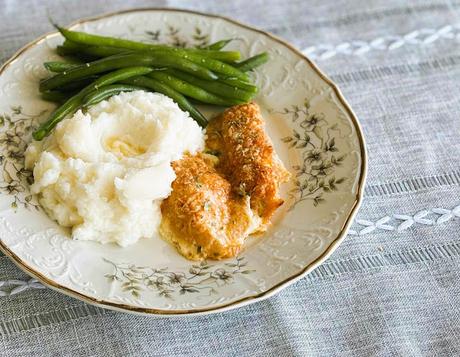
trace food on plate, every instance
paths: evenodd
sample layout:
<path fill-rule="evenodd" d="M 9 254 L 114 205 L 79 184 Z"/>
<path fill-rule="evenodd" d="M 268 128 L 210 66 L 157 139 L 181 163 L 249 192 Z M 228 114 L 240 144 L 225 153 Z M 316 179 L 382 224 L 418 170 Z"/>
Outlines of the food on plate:
<path fill-rule="evenodd" d="M 47 69 L 55 74 L 42 80 L 39 87 L 44 99 L 63 103 L 50 116 L 33 134 L 35 140 L 43 140 L 59 122 L 79 109 L 87 107 L 118 93 L 142 89 L 165 94 L 171 98 L 204 128 L 207 124 L 207 120 L 192 103 L 189 99 L 202 103 L 223 106 L 229 106 L 245 103 L 252 99 L 257 92 L 257 87 L 250 83 L 250 78 L 247 72 L 252 70 L 268 61 L 268 56 L 265 52 L 236 63 L 242 55 L 237 51 L 220 51 L 232 40 L 222 40 L 203 48 L 178 48 L 165 45 L 151 44 L 69 30 L 55 26 L 65 38 L 65 42 L 56 49 L 59 55 L 74 57 L 67 62 L 48 62 L 44 64 Z"/>
<path fill-rule="evenodd" d="M 68 100 L 61 106 L 53 112 L 46 122 L 41 125 L 39 129 L 35 131 L 33 135 L 36 140 L 41 140 L 50 133 L 50 132 L 56 125 L 60 121 L 68 115 L 73 114 L 82 104 L 82 101 L 87 106 L 95 103 L 95 101 L 90 99 L 101 90 L 105 90 L 111 84 L 117 81 L 148 73 L 152 71 L 149 67 L 128 67 L 102 76 L 84 88 L 77 94 Z M 139 87 L 132 87 L 128 85 L 122 88 L 117 92 L 125 91 L 129 91 L 143 89 Z"/>
<path fill-rule="evenodd" d="M 34 142 L 29 145 L 25 153 L 26 168 L 33 171 L 34 182 L 31 189 L 49 216 L 65 227 L 71 227 L 73 239 L 115 243 L 125 246 L 136 243 L 140 238 L 149 238 L 159 235 L 173 244 L 182 255 L 192 260 L 229 258 L 237 255 L 249 235 L 266 230 L 275 211 L 283 202 L 279 193 L 280 185 L 288 180 L 290 176 L 279 159 L 264 128 L 264 121 L 257 104 L 250 102 L 258 91 L 247 73 L 268 61 L 268 54 L 262 53 L 239 62 L 241 56 L 238 51 L 221 51 L 231 40 L 222 40 L 202 48 L 176 48 L 171 46 L 145 43 L 72 31 L 57 27 L 66 40 L 56 51 L 67 58 L 66 62 L 53 61 L 43 64 L 53 75 L 41 81 L 39 88 L 44 99 L 61 104 L 33 134 Z M 230 107 L 210 122 L 192 103 Z"/>
<path fill-rule="evenodd" d="M 187 156 L 183 159 L 175 162 L 173 166 L 177 176 L 173 184 L 172 194 L 161 204 L 162 220 L 160 228 L 160 235 L 166 240 L 172 243 L 181 254 L 189 259 L 198 260 L 206 258 L 221 259 L 235 256 L 240 250 L 246 237 L 257 229 L 260 224 L 260 218 L 254 215 L 250 207 L 249 198 L 233 194 L 231 183 L 215 169 L 213 158 L 207 155 L 199 154 L 195 156 Z"/>
<path fill-rule="evenodd" d="M 212 155 L 203 154 L 188 156 L 181 160 L 174 162 L 173 166 L 177 176 L 170 196 L 163 201 L 161 208 L 163 217 L 160 232 L 165 239 L 173 243 L 180 253 L 189 259 L 198 260 L 207 258 L 222 259 L 235 256 L 241 249 L 248 235 L 265 230 L 274 212 L 283 202 L 279 194 L 279 186 L 288 180 L 290 175 L 279 159 L 264 129 L 264 122 L 258 107 L 254 102 L 229 109 L 208 124 L 206 147 Z"/>
<path fill-rule="evenodd" d="M 148 238 L 156 235 L 161 218 L 160 206 L 162 199 L 169 196 L 175 175 L 170 163 L 178 160 L 186 153 L 196 153 L 204 148 L 204 133 L 195 121 L 169 98 L 161 94 L 137 91 L 120 94 L 89 108 L 85 113 L 80 110 L 60 122 L 53 133 L 44 140 L 32 142 L 26 150 L 26 168 L 33 169 L 34 181 L 30 190 L 39 197 L 39 201 L 50 217 L 65 227 L 71 227 L 73 239 L 98 241 L 103 243 L 114 242 L 124 246 L 134 243 L 143 237 Z"/>
<path fill-rule="evenodd" d="M 235 192 L 242 196 L 250 195 L 251 201 L 251 207 L 262 219 L 262 223 L 268 223 L 274 212 L 283 202 L 279 195 L 279 186 L 290 178 L 290 174 L 285 168 L 275 152 L 272 144 L 264 129 L 265 124 L 258 106 L 255 102 L 230 108 L 211 122 L 207 129 L 207 147 L 219 157 L 218 170 L 224 174 L 230 181 Z"/>

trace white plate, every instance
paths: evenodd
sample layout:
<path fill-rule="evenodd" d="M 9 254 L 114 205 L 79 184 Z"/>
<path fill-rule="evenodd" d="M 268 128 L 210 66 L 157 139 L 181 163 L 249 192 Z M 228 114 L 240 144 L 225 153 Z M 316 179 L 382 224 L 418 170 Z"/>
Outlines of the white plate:
<path fill-rule="evenodd" d="M 39 98 L 37 81 L 47 75 L 42 62 L 59 59 L 53 50 L 63 40 L 57 33 L 48 34 L 23 48 L 0 69 L 0 159 L 3 166 L 3 178 L 0 184 L 0 248 L 20 267 L 47 285 L 69 295 L 103 307 L 139 313 L 164 315 L 201 313 L 227 310 L 266 298 L 308 273 L 326 259 L 342 240 L 360 203 L 365 179 L 366 161 L 364 142 L 358 121 L 336 87 L 314 64 L 285 42 L 271 35 L 222 17 L 180 10 L 162 9 L 143 9 L 123 12 L 80 21 L 72 29 L 144 41 L 156 41 L 181 45 L 197 45 L 229 38 L 238 38 L 228 48 L 240 50 L 245 57 L 264 51 L 269 52 L 271 60 L 253 75 L 261 90 L 255 101 L 262 107 L 269 134 L 284 164 L 293 174 L 294 179 L 284 186 L 285 203 L 275 217 L 273 226 L 263 237 L 250 239 L 244 252 L 236 259 L 198 264 L 186 260 L 160 238 L 144 239 L 129 248 L 70 240 L 68 231 L 60 228 L 43 213 L 29 192 L 27 180 L 31 174 L 23 169 L 23 152 L 33 127 L 47 116 L 53 106 Z"/>

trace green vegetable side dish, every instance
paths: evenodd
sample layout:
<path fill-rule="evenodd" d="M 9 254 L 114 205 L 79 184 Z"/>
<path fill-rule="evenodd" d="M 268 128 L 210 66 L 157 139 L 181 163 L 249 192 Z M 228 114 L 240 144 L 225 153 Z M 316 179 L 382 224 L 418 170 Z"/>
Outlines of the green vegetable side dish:
<path fill-rule="evenodd" d="M 267 62 L 269 58 L 267 53 L 261 53 L 261 54 L 253 56 L 254 57 L 249 58 L 246 60 L 235 65 L 241 71 L 245 72 L 250 71 L 254 69 Z"/>
<path fill-rule="evenodd" d="M 156 71 L 149 74 L 148 76 L 161 82 L 169 86 L 178 92 L 184 95 L 197 100 L 204 103 L 217 105 L 222 106 L 230 106 L 243 103 L 245 102 L 237 99 L 229 98 L 224 98 L 220 97 L 201 88 L 200 87 L 182 80 L 176 77 L 169 73 L 165 73 L 160 71 Z"/>
<path fill-rule="evenodd" d="M 68 99 L 71 95 L 68 93 L 56 91 L 46 91 L 41 94 L 41 97 L 43 100 L 53 102 L 60 103 Z"/>
<path fill-rule="evenodd" d="M 162 53 L 167 53 L 172 57 L 182 58 L 213 71 L 223 76 L 230 76 L 244 80 L 248 80 L 250 78 L 240 70 L 220 60 L 235 61 L 240 59 L 240 53 L 235 51 L 231 52 L 215 51 L 210 50 L 193 51 L 178 48 L 168 47 L 156 48 L 140 50 L 135 52 L 155 54 L 159 52 Z M 67 54 L 83 53 L 90 56 L 97 57 L 102 57 L 125 53 L 133 53 L 133 50 L 129 48 L 104 46 L 94 46 L 83 44 L 77 44 L 66 40 L 60 50 L 69 53 Z M 214 59 L 216 53 L 221 54 L 220 59 Z"/>
<path fill-rule="evenodd" d="M 79 109 L 86 110 L 86 108 L 121 92 L 140 90 L 159 92 L 171 98 L 201 126 L 206 127 L 208 121 L 191 102 L 225 107 L 250 102 L 259 89 L 250 80 L 248 73 L 268 61 L 268 53 L 262 53 L 237 63 L 241 56 L 238 51 L 220 51 L 233 40 L 224 39 L 202 48 L 178 48 L 166 45 L 149 44 L 128 40 L 73 31 L 56 26 L 65 38 L 64 44 L 57 47 L 57 52 L 66 58 L 65 62 L 52 61 L 44 63 L 45 68 L 54 75 L 41 81 L 39 88 L 44 100 L 63 103 L 50 116 L 33 134 L 34 140 L 41 140 L 47 136 L 59 122 Z"/>
<path fill-rule="evenodd" d="M 56 73 L 59 73 L 67 71 L 77 66 L 79 64 L 74 64 L 66 62 L 50 61 L 51 62 L 46 62 L 45 61 L 44 66 L 48 71 Z"/>
<path fill-rule="evenodd" d="M 218 51 L 225 47 L 226 45 L 230 43 L 233 39 L 227 39 L 225 40 L 221 40 L 211 44 L 205 47 L 204 48 L 204 49 L 211 50 L 216 50 Z"/>
<path fill-rule="evenodd" d="M 50 133 L 51 130 L 66 116 L 74 112 L 81 106 L 86 104 L 83 100 L 84 97 L 90 93 L 110 84 L 132 77 L 146 74 L 152 71 L 152 69 L 147 67 L 131 67 L 109 73 L 99 78 L 66 101 L 63 105 L 55 110 L 50 116 L 47 121 L 40 125 L 40 126 L 33 134 L 33 138 L 36 140 L 41 140 Z"/>
<path fill-rule="evenodd" d="M 205 68 L 187 60 L 180 58 L 173 58 L 164 53 L 146 54 L 133 53 L 131 54 L 123 54 L 106 57 L 95 61 L 80 65 L 69 70 L 55 75 L 45 80 L 40 83 L 40 90 L 51 90 L 78 79 L 84 78 L 91 75 L 102 73 L 121 68 L 131 67 L 135 65 L 155 67 L 169 67 L 178 69 L 192 73 L 197 76 L 207 79 L 218 79 L 217 75 Z"/>
<path fill-rule="evenodd" d="M 122 92 L 128 92 L 138 90 L 143 90 L 146 88 L 125 84 L 116 84 L 104 86 L 96 90 L 92 91 L 88 94 L 82 98 L 83 107 L 88 107 L 96 104 L 114 95 L 118 94 Z"/>
<path fill-rule="evenodd" d="M 220 59 L 224 59 L 230 61 L 235 61 L 240 59 L 240 53 L 235 51 L 229 52 L 223 52 L 211 49 L 195 49 L 197 48 L 181 49 L 166 45 L 150 44 L 129 40 L 103 36 L 68 30 L 58 26 L 55 26 L 68 41 L 80 44 L 92 46 L 102 46 L 118 48 L 135 51 L 169 50 L 177 51 L 178 54 L 182 54 L 186 53 L 191 54 L 202 54 L 205 58 Z"/>

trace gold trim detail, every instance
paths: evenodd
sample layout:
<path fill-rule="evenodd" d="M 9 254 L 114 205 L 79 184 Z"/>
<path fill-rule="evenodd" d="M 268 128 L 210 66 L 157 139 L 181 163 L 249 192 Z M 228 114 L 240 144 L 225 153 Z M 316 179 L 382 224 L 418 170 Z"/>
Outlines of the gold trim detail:
<path fill-rule="evenodd" d="M 356 198 L 348 216 L 338 235 L 321 256 L 316 259 L 299 272 L 293 275 L 264 292 L 237 300 L 230 303 L 208 308 L 188 310 L 166 310 L 137 307 L 115 303 L 90 297 L 64 286 L 58 284 L 36 271 L 24 262 L 16 255 L 0 240 L 0 250 L 6 255 L 21 269 L 47 286 L 62 293 L 99 307 L 140 314 L 152 314 L 164 316 L 195 314 L 203 314 L 209 312 L 218 312 L 228 310 L 246 305 L 250 303 L 263 300 L 273 295 L 282 289 L 295 282 L 309 273 L 327 259 L 343 240 L 360 205 L 362 200 L 367 171 L 367 157 L 364 139 L 360 125 L 354 113 L 338 88 L 315 64 L 298 50 L 288 43 L 274 35 L 223 16 L 210 14 L 189 10 L 170 8 L 139 8 L 135 9 L 125 10 L 79 20 L 69 25 L 71 27 L 122 14 L 137 12 L 155 12 L 162 11 L 186 13 L 212 18 L 217 18 L 261 34 L 285 46 L 307 62 L 314 71 L 331 87 L 352 120 L 360 143 L 361 159 L 361 168 Z M 19 56 L 31 47 L 38 44 L 47 39 L 58 35 L 58 32 L 50 32 L 27 44 L 15 53 L 0 69 L 0 75 L 12 64 L 18 60 Z"/>

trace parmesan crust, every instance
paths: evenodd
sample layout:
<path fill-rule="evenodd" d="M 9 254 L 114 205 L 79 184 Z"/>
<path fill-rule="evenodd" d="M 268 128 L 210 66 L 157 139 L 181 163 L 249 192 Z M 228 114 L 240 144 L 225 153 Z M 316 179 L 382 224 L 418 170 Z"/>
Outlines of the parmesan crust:
<path fill-rule="evenodd" d="M 290 174 L 283 166 L 276 154 L 269 138 L 264 130 L 264 121 L 255 102 L 230 108 L 209 124 L 207 131 L 207 151 L 213 155 L 201 154 L 186 157 L 172 164 L 176 174 L 176 179 L 172 185 L 173 190 L 169 198 L 163 201 L 161 208 L 163 217 L 160 229 L 162 237 L 173 244 L 183 256 L 193 260 L 231 258 L 239 253 L 248 235 L 265 230 L 274 212 L 283 202 L 279 195 L 279 185 L 289 180 Z"/>

